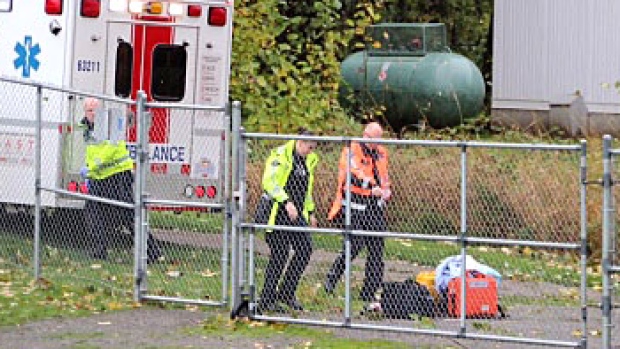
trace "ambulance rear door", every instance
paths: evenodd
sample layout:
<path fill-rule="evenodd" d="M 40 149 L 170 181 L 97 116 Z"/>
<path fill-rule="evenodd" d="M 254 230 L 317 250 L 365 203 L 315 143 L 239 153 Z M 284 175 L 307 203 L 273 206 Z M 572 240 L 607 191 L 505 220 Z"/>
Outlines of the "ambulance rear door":
<path fill-rule="evenodd" d="M 171 17 L 143 16 L 134 21 L 117 21 L 108 23 L 108 52 L 106 62 L 106 93 L 114 94 L 118 96 L 135 98 L 138 90 L 146 91 L 148 101 L 182 105 L 196 103 L 196 96 L 197 47 L 200 27 L 175 23 Z M 172 108 L 150 108 L 149 151 L 150 173 L 147 179 L 147 189 L 153 199 L 179 200 L 187 198 L 183 195 L 188 184 L 192 161 L 193 129 L 197 116 L 195 111 L 174 107 Z M 130 153 L 135 158 L 136 131 L 134 122 L 127 135 Z"/>

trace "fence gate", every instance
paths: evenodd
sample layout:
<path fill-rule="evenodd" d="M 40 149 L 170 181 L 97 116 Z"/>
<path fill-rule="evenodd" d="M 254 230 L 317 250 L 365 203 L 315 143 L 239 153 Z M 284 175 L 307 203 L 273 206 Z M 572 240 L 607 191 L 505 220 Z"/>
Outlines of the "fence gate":
<path fill-rule="evenodd" d="M 135 204 L 143 208 L 140 219 L 142 223 L 138 253 L 142 257 L 138 260 L 136 289 L 140 299 L 179 302 L 208 305 L 224 305 L 228 303 L 229 277 L 229 264 L 228 253 L 230 170 L 230 108 L 154 103 L 147 103 L 139 97 L 136 108 L 143 111 L 143 117 L 138 116 L 135 144 L 136 162 L 136 190 L 142 194 Z M 149 241 L 153 241 L 161 249 L 162 260 L 149 264 Z M 167 129 L 165 123 L 177 125 L 174 129 Z"/>
<path fill-rule="evenodd" d="M 612 344 L 618 345 L 620 342 L 620 336 L 617 329 L 620 323 L 614 323 L 613 309 L 617 307 L 614 302 L 614 298 L 620 297 L 620 283 L 617 278 L 620 274 L 620 245 L 616 223 L 620 218 L 617 211 L 616 203 L 620 193 L 620 187 L 616 181 L 620 176 L 620 168 L 617 167 L 620 162 L 615 160 L 620 154 L 620 149 L 612 148 L 612 137 L 607 135 L 603 139 L 603 225 L 602 248 L 602 285 L 603 289 L 602 302 L 602 336 L 603 348 L 611 348 Z"/>
<path fill-rule="evenodd" d="M 247 295 L 248 311 L 252 319 L 410 334 L 430 334 L 435 336 L 411 336 L 416 345 L 451 346 L 455 341 L 467 347 L 489 347 L 518 348 L 524 345 L 567 347 L 597 347 L 588 318 L 587 300 L 594 296 L 586 285 L 586 172 L 586 142 L 570 145 L 399 140 L 248 133 L 240 131 L 232 152 L 238 154 L 239 174 L 234 176 L 233 186 L 239 197 L 239 212 L 233 215 L 233 227 L 239 227 L 239 292 Z M 473 289 L 455 286 L 448 294 L 448 311 L 442 306 L 445 293 L 434 293 L 435 310 L 417 309 L 423 314 L 438 315 L 428 320 L 386 316 L 381 311 L 380 290 L 370 297 L 365 293 L 366 281 L 375 278 L 398 282 L 434 271 L 444 260 L 466 260 L 459 272 L 462 278 L 470 262 L 466 255 L 497 270 L 503 278 L 497 281 L 500 303 L 508 315 L 507 319 L 464 313 L 472 304 L 463 304 Z M 320 161 L 316 168 L 314 187 L 315 213 L 319 221 L 318 228 L 290 224 L 273 226 L 255 221 L 255 213 L 264 195 L 261 184 L 266 166 L 279 166 L 281 161 L 267 160 L 276 147 L 299 140 L 316 140 Z M 325 219 L 337 192 L 339 161 L 342 149 L 354 142 L 381 143 L 388 151 L 393 197 L 380 205 L 387 205 L 387 226 L 379 232 L 370 215 L 359 215 L 356 225 L 346 212 L 366 209 L 367 203 L 352 202 L 351 195 L 342 195 L 344 225 Z M 290 296 L 287 278 L 300 270 L 289 272 L 295 266 L 303 269 L 296 295 L 304 310 L 283 296 Z M 273 268 L 276 264 L 287 268 L 276 291 Z M 379 262 L 367 262 L 377 251 L 384 258 Z M 366 241 L 362 252 L 355 251 L 358 241 Z M 334 287 L 325 287 L 337 271 Z M 309 256 L 307 266 L 296 260 Z M 273 294 L 265 293 L 266 283 Z M 273 300 L 284 300 L 274 307 Z"/>
<path fill-rule="evenodd" d="M 0 267 L 6 264 L 34 270 L 34 279 L 45 278 L 59 283 L 110 288 L 126 292 L 133 291 L 135 300 L 160 300 L 215 305 L 227 305 L 230 279 L 228 253 L 230 170 L 230 109 L 225 107 L 149 103 L 142 92 L 133 100 L 77 91 L 28 81 L 0 78 L 0 95 L 7 96 L 0 104 L 0 247 Z M 135 160 L 135 171 L 115 187 L 118 195 L 100 197 L 84 174 L 86 138 L 85 114 L 91 112 L 94 119 L 93 135 L 96 139 L 101 131 L 126 142 L 131 155 Z M 158 248 L 158 254 L 151 253 L 153 245 Z"/>

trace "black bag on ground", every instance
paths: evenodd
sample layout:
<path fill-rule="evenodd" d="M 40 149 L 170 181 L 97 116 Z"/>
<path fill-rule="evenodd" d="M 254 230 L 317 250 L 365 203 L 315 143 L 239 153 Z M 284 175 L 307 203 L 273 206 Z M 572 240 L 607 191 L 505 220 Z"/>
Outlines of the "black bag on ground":
<path fill-rule="evenodd" d="M 383 313 L 386 318 L 399 319 L 413 319 L 413 315 L 435 318 L 436 306 L 434 298 L 426 287 L 409 278 L 402 282 L 384 282 L 380 302 Z"/>

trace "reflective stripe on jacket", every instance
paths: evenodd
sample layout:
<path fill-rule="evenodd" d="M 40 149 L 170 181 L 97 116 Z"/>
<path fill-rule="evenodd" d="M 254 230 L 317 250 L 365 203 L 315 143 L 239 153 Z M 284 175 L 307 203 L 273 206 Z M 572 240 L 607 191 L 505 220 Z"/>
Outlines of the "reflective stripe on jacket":
<path fill-rule="evenodd" d="M 345 195 L 347 174 L 347 169 L 350 169 L 351 175 L 351 182 L 349 187 L 352 193 L 365 196 L 371 196 L 372 188 L 378 185 L 382 190 L 390 189 L 390 181 L 388 173 L 388 154 L 386 149 L 381 145 L 377 145 L 376 151 L 377 155 L 375 160 L 371 155 L 365 153 L 360 143 L 356 142 L 352 142 L 350 147 L 343 148 L 340 159 L 339 164 L 338 185 L 335 198 L 331 208 L 328 214 L 328 219 L 332 220 L 340 213 Z M 377 167 L 378 183 L 375 177 L 373 167 Z"/>
<path fill-rule="evenodd" d="M 125 171 L 133 169 L 134 163 L 129 154 L 125 141 L 121 141 L 114 143 L 106 140 L 100 142 L 88 144 L 86 148 L 86 165 L 88 169 L 88 177 L 92 179 L 104 179 Z"/>
<path fill-rule="evenodd" d="M 267 159 L 265 165 L 265 169 L 262 180 L 263 191 L 273 199 L 273 205 L 269 216 L 268 225 L 274 225 L 279 206 L 286 201 L 289 197 L 284 189 L 290 174 L 293 168 L 293 156 L 295 149 L 296 140 L 292 140 L 279 147 L 275 148 Z M 315 208 L 315 204 L 312 196 L 314 181 L 314 171 L 319 159 L 318 155 L 311 153 L 305 157 L 305 162 L 308 172 L 308 185 L 305 197 L 302 215 L 308 221 L 309 212 L 313 212 Z"/>

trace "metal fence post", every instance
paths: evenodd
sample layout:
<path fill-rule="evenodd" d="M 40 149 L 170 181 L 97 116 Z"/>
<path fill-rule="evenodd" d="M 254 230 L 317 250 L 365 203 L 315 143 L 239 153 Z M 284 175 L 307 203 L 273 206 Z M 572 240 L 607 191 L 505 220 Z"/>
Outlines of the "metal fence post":
<path fill-rule="evenodd" d="M 239 288 L 239 297 L 245 299 L 249 297 L 247 286 L 250 285 L 254 286 L 254 269 L 253 251 L 249 250 L 254 247 L 254 234 L 250 234 L 247 240 L 245 234 L 246 229 L 238 229 L 239 251 L 239 279 L 240 283 Z M 238 216 L 238 222 L 243 223 L 246 216 L 247 196 L 247 169 L 246 165 L 247 157 L 247 139 L 241 137 L 239 145 L 239 193 Z M 243 135 L 245 129 L 240 126 L 240 134 Z"/>
<path fill-rule="evenodd" d="M 467 234 L 467 144 L 463 143 L 460 148 L 461 148 L 461 197 L 460 237 L 461 241 L 461 255 L 462 259 L 461 276 L 461 304 L 460 325 L 459 334 L 464 335 L 466 331 L 467 289 L 467 269 L 466 265 L 467 249 L 467 240 L 466 242 Z"/>
<path fill-rule="evenodd" d="M 587 245 L 587 191 L 587 141 L 581 139 L 580 174 L 580 206 L 581 254 L 581 258 L 580 262 L 581 266 L 581 280 L 580 284 L 581 292 L 581 301 L 582 331 L 581 345 L 583 348 L 587 348 L 587 260 L 588 256 Z"/>
<path fill-rule="evenodd" d="M 34 228 L 34 249 L 33 253 L 34 273 L 34 279 L 37 280 L 41 277 L 41 262 L 40 249 L 42 216 L 41 189 L 41 169 L 42 165 L 41 163 L 42 155 L 41 157 L 42 147 L 41 140 L 42 134 L 42 87 L 37 84 L 36 95 L 36 125 L 35 148 L 35 209 L 34 213 L 35 217 Z"/>
<path fill-rule="evenodd" d="M 224 195 L 225 215 L 223 223 L 222 252 L 222 259 L 221 263 L 222 267 L 222 299 L 223 303 L 228 302 L 229 298 L 228 292 L 229 282 L 229 242 L 231 222 L 232 215 L 231 210 L 232 205 L 231 200 L 231 158 L 230 160 L 231 152 L 231 106 L 229 102 L 226 107 L 224 126 L 225 127 L 224 136 L 225 134 L 224 150 L 224 169 L 223 173 L 224 177 Z"/>
<path fill-rule="evenodd" d="M 240 303 L 239 284 L 239 243 L 238 238 L 239 216 L 238 208 L 239 190 L 239 157 L 241 118 L 240 101 L 233 101 L 232 118 L 232 179 L 233 201 L 231 205 L 231 216 L 232 220 L 231 229 L 231 295 L 232 299 L 231 306 L 231 311 Z"/>
<path fill-rule="evenodd" d="M 345 318 L 345 322 L 348 326 L 351 322 L 351 268 L 351 224 L 352 226 L 351 217 L 352 212 L 351 209 L 351 185 L 350 187 L 351 179 L 351 161 L 347 161 L 346 178 L 346 189 L 345 198 L 346 202 L 345 213 L 345 227 L 344 238 L 345 260 L 345 310 L 344 314 Z M 352 151 L 351 146 L 351 141 L 349 140 L 346 145 L 348 153 L 346 154 L 349 160 Z"/>
<path fill-rule="evenodd" d="M 146 141 L 147 146 L 145 148 L 146 124 L 145 106 L 146 96 L 145 91 L 138 91 L 136 102 L 136 123 L 138 128 L 137 132 L 136 153 L 136 163 L 134 193 L 134 274 L 135 280 L 134 297 L 134 301 L 139 302 L 141 298 L 146 276 L 146 270 L 142 259 L 143 253 L 143 235 L 144 218 L 143 213 L 144 195 L 143 197 L 144 188 L 143 181 L 144 177 L 145 163 L 148 156 L 148 138 Z"/>
<path fill-rule="evenodd" d="M 611 230 L 611 220 L 614 219 L 614 210 L 611 204 L 612 198 L 611 147 L 612 143 L 612 139 L 610 135 L 603 136 L 603 225 L 602 248 L 602 257 L 601 261 L 602 273 L 602 298 L 601 302 L 602 306 L 602 338 L 603 348 L 611 348 L 611 296 L 610 292 L 611 284 L 609 269 L 610 236 L 613 232 Z"/>

